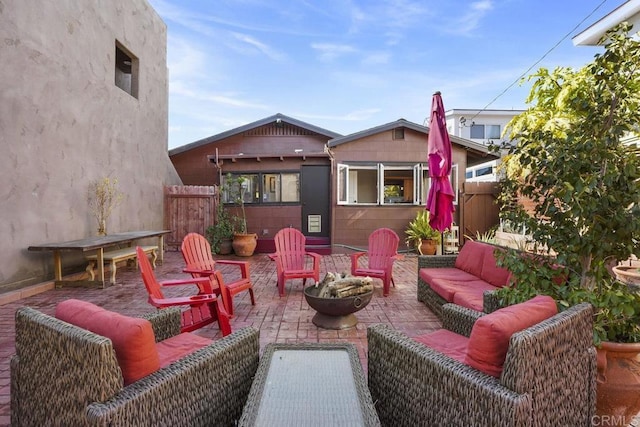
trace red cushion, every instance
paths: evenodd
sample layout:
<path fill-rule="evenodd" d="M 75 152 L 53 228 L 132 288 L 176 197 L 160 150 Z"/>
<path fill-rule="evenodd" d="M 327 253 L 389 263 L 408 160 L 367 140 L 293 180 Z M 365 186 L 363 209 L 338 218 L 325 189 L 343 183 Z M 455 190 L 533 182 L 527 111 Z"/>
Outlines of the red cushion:
<path fill-rule="evenodd" d="M 450 281 L 459 282 L 473 281 L 478 279 L 478 277 L 460 269 L 453 267 L 448 267 L 446 268 L 423 268 L 419 270 L 419 275 L 426 283 L 431 284 L 436 279 L 445 279 Z"/>
<path fill-rule="evenodd" d="M 503 250 L 503 249 L 498 248 L 487 245 L 488 247 L 484 257 L 480 278 L 498 287 L 502 287 L 507 285 L 510 277 L 510 273 L 507 269 L 497 266 L 495 252 Z"/>
<path fill-rule="evenodd" d="M 461 286 L 461 282 L 455 282 L 444 279 L 433 279 L 430 283 L 430 288 L 436 293 L 444 299 L 449 302 L 453 302 L 453 300 L 455 293 Z"/>
<path fill-rule="evenodd" d="M 479 278 L 481 274 L 484 256 L 488 245 L 485 243 L 474 241 L 467 241 L 460 250 L 455 262 L 455 267 L 472 274 Z"/>
<path fill-rule="evenodd" d="M 145 319 L 128 317 L 102 308 L 88 302 L 70 299 L 57 304 L 55 316 L 61 320 L 110 339 L 112 342 L 123 377 L 125 386 L 143 377 L 152 373 L 160 368 L 160 362 L 156 348 L 154 335 L 151 323 Z"/>
<path fill-rule="evenodd" d="M 185 332 L 167 339 L 156 344 L 160 362 L 160 366 L 163 368 L 187 355 L 207 346 L 213 342 L 211 340 L 189 332 Z"/>
<path fill-rule="evenodd" d="M 556 314 L 557 308 L 555 301 L 550 296 L 537 296 L 528 301 L 503 308 L 480 318 L 474 324 L 469 340 L 465 363 L 489 375 L 500 377 L 512 334 L 530 327 Z"/>
<path fill-rule="evenodd" d="M 465 286 L 459 286 L 454 295 L 452 302 L 459 305 L 478 311 L 483 311 L 483 297 L 484 291 L 492 291 L 498 288 L 482 280 L 477 280 L 477 281 L 465 283 Z"/>
<path fill-rule="evenodd" d="M 468 341 L 468 338 L 445 329 L 441 329 L 431 333 L 415 337 L 414 340 L 423 344 L 460 362 L 464 363 L 466 357 Z"/>

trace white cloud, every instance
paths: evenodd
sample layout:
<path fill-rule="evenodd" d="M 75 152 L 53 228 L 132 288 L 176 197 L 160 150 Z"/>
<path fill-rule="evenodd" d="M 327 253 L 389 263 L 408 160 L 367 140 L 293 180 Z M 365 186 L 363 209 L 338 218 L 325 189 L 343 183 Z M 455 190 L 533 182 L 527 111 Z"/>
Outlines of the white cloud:
<path fill-rule="evenodd" d="M 311 46 L 314 50 L 318 51 L 320 60 L 325 61 L 330 61 L 334 60 L 339 57 L 354 53 L 357 51 L 355 48 L 349 45 L 342 44 L 320 43 L 312 43 Z"/>
<path fill-rule="evenodd" d="M 285 59 L 286 55 L 278 50 L 273 48 L 246 34 L 234 32 L 233 35 L 235 39 L 252 48 L 252 50 L 256 50 L 263 54 L 269 58 L 275 61 L 280 61 Z"/>
<path fill-rule="evenodd" d="M 388 52 L 372 52 L 365 57 L 362 62 L 365 65 L 374 65 L 387 64 L 391 58 L 391 54 Z"/>
<path fill-rule="evenodd" d="M 485 17 L 487 13 L 493 9 L 493 4 L 492 0 L 481 0 L 471 4 L 469 10 L 462 14 L 452 30 L 453 31 L 460 34 L 470 34 L 478 28 L 481 20 Z"/>
<path fill-rule="evenodd" d="M 268 110 L 269 108 L 266 104 L 258 102 L 248 101 L 242 100 L 241 97 L 233 93 L 224 95 L 203 90 L 199 85 L 190 85 L 181 81 L 172 81 L 170 88 L 170 95 L 178 96 L 188 98 L 192 100 L 205 101 L 229 107 L 246 108 Z"/>

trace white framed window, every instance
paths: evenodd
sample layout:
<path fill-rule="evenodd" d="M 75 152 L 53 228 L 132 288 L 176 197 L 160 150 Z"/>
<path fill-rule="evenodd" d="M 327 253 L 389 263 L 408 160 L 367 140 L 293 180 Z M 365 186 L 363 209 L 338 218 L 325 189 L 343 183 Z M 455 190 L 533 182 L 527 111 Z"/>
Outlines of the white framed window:
<path fill-rule="evenodd" d="M 414 204 L 415 196 L 416 192 L 414 182 L 415 182 L 414 165 L 399 165 L 387 166 L 380 163 L 380 170 L 381 184 L 383 192 L 383 197 L 381 198 L 382 204 Z"/>
<path fill-rule="evenodd" d="M 338 204 L 378 204 L 378 164 L 372 164 L 354 165 L 338 164 Z"/>
<path fill-rule="evenodd" d="M 413 205 L 426 204 L 431 181 L 426 163 L 412 164 L 347 164 L 337 164 L 338 175 L 337 184 L 337 201 L 339 205 L 396 205 L 400 204 Z M 457 175 L 458 165 L 452 165 L 451 182 L 456 196 L 454 201 L 457 205 L 458 182 Z"/>
<path fill-rule="evenodd" d="M 499 139 L 501 134 L 501 129 L 500 125 L 492 125 L 472 124 L 470 130 L 470 139 Z"/>

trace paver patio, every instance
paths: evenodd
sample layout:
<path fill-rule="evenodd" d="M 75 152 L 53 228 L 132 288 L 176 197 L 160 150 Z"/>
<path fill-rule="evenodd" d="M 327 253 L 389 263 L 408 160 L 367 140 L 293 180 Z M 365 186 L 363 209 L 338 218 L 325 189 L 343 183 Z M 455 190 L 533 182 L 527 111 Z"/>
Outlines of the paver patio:
<path fill-rule="evenodd" d="M 235 316 L 231 320 L 232 331 L 250 325 L 260 330 L 261 350 L 269 342 L 350 342 L 356 345 L 365 372 L 367 368 L 367 351 L 366 330 L 368 326 L 377 323 L 386 323 L 412 337 L 438 329 L 442 324 L 416 297 L 417 255 L 409 254 L 395 264 L 394 275 L 396 286 L 386 298 L 382 297 L 382 283 L 376 280 L 374 295 L 369 305 L 356 314 L 359 322 L 355 328 L 340 331 L 319 329 L 311 321 L 315 312 L 305 301 L 302 290 L 302 280 L 291 280 L 286 283 L 284 297 L 278 297 L 275 264 L 264 254 L 257 254 L 250 258 L 237 258 L 250 261 L 250 269 L 255 291 L 256 305 L 252 307 L 247 291 L 234 297 Z M 57 303 L 71 297 L 92 302 L 107 309 L 127 315 L 134 315 L 155 310 L 147 301 L 147 294 L 138 271 L 132 267 L 118 268 L 116 285 L 105 289 L 68 287 L 51 290 L 15 301 L 0 305 L 0 426 L 10 426 L 10 410 L 9 359 L 15 352 L 15 338 L 14 315 L 18 307 L 29 306 L 48 314 L 53 315 Z M 180 252 L 166 252 L 163 264 L 158 266 L 156 273 L 159 280 L 175 279 L 189 277 L 182 272 L 184 263 Z M 326 272 L 349 272 L 350 260 L 347 254 L 324 255 L 320 268 L 322 278 Z M 197 334 L 214 339 L 222 337 L 215 324 L 198 330 Z M 236 273 L 232 268 L 226 266 L 221 270 L 232 279 Z M 165 295 L 174 296 L 186 292 L 172 289 Z M 0 304 L 7 295 L 0 295 Z"/>

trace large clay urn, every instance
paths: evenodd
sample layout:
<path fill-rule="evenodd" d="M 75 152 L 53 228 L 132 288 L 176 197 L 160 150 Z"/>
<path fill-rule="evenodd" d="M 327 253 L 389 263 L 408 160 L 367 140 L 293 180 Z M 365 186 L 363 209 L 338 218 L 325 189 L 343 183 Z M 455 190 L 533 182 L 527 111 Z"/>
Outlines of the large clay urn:
<path fill-rule="evenodd" d="M 253 233 L 248 234 L 234 234 L 234 236 L 232 244 L 234 253 L 239 256 L 246 257 L 252 256 L 254 252 L 257 245 L 257 234 Z"/>
<path fill-rule="evenodd" d="M 601 346 L 597 348 L 597 363 L 598 367 L 597 386 L 597 401 L 596 420 L 599 426 L 626 426 L 630 424 L 633 418 L 640 410 L 640 343 L 622 343 L 602 342 Z"/>

